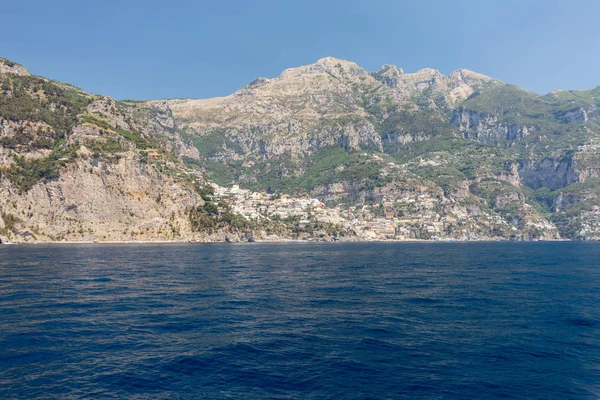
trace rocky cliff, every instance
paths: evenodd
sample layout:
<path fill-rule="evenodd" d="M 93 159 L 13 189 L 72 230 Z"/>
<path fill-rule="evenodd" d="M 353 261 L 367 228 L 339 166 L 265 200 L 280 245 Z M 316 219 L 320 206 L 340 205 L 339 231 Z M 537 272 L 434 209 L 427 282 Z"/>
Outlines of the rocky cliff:
<path fill-rule="evenodd" d="M 597 237 L 596 223 L 588 223 L 594 211 L 583 204 L 592 204 L 597 195 L 595 181 L 598 175 L 597 152 L 599 90 L 581 91 L 561 91 L 541 96 L 468 70 L 459 70 L 446 75 L 430 68 L 408 74 L 394 65 L 385 65 L 377 72 L 367 72 L 354 63 L 329 57 L 307 66 L 289 69 L 272 79 L 260 78 L 230 96 L 205 100 L 173 100 L 167 102 L 178 128 L 187 144 L 198 148 L 198 154 L 193 156 L 213 180 L 226 185 L 234 183 L 256 190 L 309 194 L 337 201 L 372 198 L 374 193 L 393 182 L 415 179 L 441 189 L 447 201 L 475 202 L 485 207 L 479 212 L 511 222 L 511 235 L 519 236 L 528 220 L 543 221 L 553 227 L 540 237 L 555 237 L 557 227 L 563 237 Z M 517 197 L 511 208 L 520 212 L 500 211 L 492 200 L 506 183 Z M 578 200 L 565 209 L 558 206 L 566 190 L 576 191 Z M 363 166 L 356 161 L 362 151 L 380 159 Z M 447 198 L 451 193 L 462 193 L 463 197 Z M 491 180 L 497 183 L 491 186 L 478 183 Z M 349 190 L 338 193 L 341 187 Z"/>
<path fill-rule="evenodd" d="M 275 78 L 259 78 L 227 97 L 201 100 L 184 99 L 141 102 L 119 101 L 86 93 L 76 88 L 32 75 L 19 64 L 0 58 L 0 239 L 15 241 L 35 240 L 252 240 L 264 238 L 451 239 L 511 239 L 600 238 L 599 187 L 600 89 L 585 91 L 559 91 L 540 96 L 465 69 L 445 75 L 430 68 L 411 73 L 389 64 L 371 73 L 351 62 L 328 57 L 306 66 L 288 69 Z M 290 202 L 288 212 L 276 205 L 271 216 L 259 200 L 261 194 L 276 196 L 282 194 L 314 200 Z M 220 196 L 214 194 L 215 183 L 225 187 L 236 185 L 253 192 Z M 298 206 L 316 201 L 329 211 L 320 214 Z"/>
<path fill-rule="evenodd" d="M 24 68 L 6 60 L 0 60 L 0 241 L 96 241 L 225 240 L 227 236 L 237 237 L 241 232 L 224 222 L 219 230 L 211 229 L 219 223 L 219 208 L 214 211 L 210 221 L 201 226 L 193 226 L 189 213 L 201 213 L 212 204 L 210 189 L 201 172 L 187 169 L 172 153 L 195 155 L 196 150 L 185 145 L 173 128 L 174 122 L 169 110 L 158 103 L 151 107 L 119 102 L 106 97 L 91 95 L 73 87 L 28 74 Z"/>

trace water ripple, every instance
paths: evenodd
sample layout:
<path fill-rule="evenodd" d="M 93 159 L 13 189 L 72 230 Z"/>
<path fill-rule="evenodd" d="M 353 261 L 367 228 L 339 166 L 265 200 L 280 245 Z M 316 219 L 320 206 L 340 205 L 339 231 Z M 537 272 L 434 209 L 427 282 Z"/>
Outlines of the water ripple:
<path fill-rule="evenodd" d="M 506 398 L 591 399 L 600 397 L 600 245 L 587 243 L 525 243 L 381 244 L 325 244 L 146 245 L 0 246 L 0 398 L 20 399 L 41 398 L 80 399 L 94 398 L 211 399 L 387 399 Z"/>

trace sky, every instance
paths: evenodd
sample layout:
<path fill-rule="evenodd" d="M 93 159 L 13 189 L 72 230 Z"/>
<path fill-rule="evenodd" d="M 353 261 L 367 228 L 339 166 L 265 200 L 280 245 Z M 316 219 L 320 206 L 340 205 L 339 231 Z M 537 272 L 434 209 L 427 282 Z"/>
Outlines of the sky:
<path fill-rule="evenodd" d="M 460 68 L 470 69 L 541 94 L 557 89 L 589 89 L 600 85 L 600 0 L 303 0 L 299 1 L 279 0 L 101 0 L 20 0 L 2 2 L 0 9 L 0 56 L 22 64 L 35 74 L 70 83 L 87 91 L 121 99 L 204 98 L 228 95 L 258 77 L 277 77 L 283 69 L 313 63 L 322 57 L 331 56 L 352 61 L 369 71 L 376 71 L 384 64 L 395 64 L 409 73 L 427 67 L 447 73 Z"/>

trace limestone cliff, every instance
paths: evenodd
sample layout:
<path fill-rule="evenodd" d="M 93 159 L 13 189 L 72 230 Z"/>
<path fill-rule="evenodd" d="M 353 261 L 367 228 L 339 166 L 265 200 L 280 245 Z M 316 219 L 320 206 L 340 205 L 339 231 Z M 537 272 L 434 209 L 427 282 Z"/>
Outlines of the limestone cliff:
<path fill-rule="evenodd" d="M 288 69 L 275 78 L 260 78 L 228 97 L 203 100 L 171 100 L 167 102 L 179 131 L 187 144 L 198 149 L 198 163 L 205 167 L 210 177 L 222 184 L 237 183 L 256 190 L 281 191 L 290 193 L 307 192 L 321 196 L 323 187 L 359 188 L 360 198 L 369 198 L 367 190 L 412 177 L 435 184 L 447 191 L 487 179 L 497 179 L 510 185 L 520 193 L 521 209 L 528 208 L 527 218 L 545 219 L 544 214 L 557 209 L 545 193 L 546 188 L 553 196 L 560 196 L 560 190 L 588 180 L 588 187 L 598 177 L 598 166 L 594 159 L 596 138 L 599 131 L 599 90 L 579 92 L 567 91 L 541 96 L 477 73 L 463 69 L 445 75 L 434 69 L 424 69 L 410 74 L 393 65 L 385 65 L 378 71 L 369 73 L 352 62 L 328 57 L 306 66 Z M 386 161 L 365 167 L 342 164 L 362 151 L 373 152 Z M 573 229 L 563 226 L 571 217 L 553 214 L 550 218 L 558 223 L 565 237 L 575 237 Z M 491 194 L 469 192 L 473 197 L 483 200 Z M 330 156 L 337 148 L 344 149 L 346 156 Z M 494 207 L 484 213 L 502 217 Z M 447 160 L 441 163 L 430 160 L 437 157 Z M 354 188 L 342 196 L 353 197 Z"/>
<path fill-rule="evenodd" d="M 306 66 L 287 69 L 275 78 L 259 78 L 227 97 L 200 100 L 120 101 L 86 92 L 69 85 L 31 75 L 22 65 L 0 58 L 0 241 L 255 240 L 267 239 L 340 240 L 379 239 L 511 239 L 600 238 L 599 184 L 600 160 L 600 88 L 587 91 L 556 91 L 543 97 L 463 68 L 447 75 L 429 68 L 410 73 L 391 64 L 371 73 L 348 61 L 328 57 Z M 278 195 L 292 196 L 279 203 Z M 215 183 L 225 188 L 215 193 Z"/>

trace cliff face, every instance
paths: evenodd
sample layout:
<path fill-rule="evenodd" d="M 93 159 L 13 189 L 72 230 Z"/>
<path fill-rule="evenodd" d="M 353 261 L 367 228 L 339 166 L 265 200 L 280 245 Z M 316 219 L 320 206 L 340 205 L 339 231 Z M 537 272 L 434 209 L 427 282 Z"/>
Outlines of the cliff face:
<path fill-rule="evenodd" d="M 173 129 L 173 120 L 167 107 L 144 108 L 142 113 L 133 105 L 121 103 L 109 98 L 87 94 L 75 88 L 24 73 L 24 68 L 12 63 L 8 67 L 5 60 L 0 69 L 1 94 L 0 99 L 0 241 L 102 241 L 207 239 L 212 234 L 194 229 L 189 223 L 188 210 L 205 207 L 206 203 L 202 196 L 202 189 L 206 184 L 201 172 L 188 170 L 169 151 L 184 153 L 187 148 Z"/>
<path fill-rule="evenodd" d="M 473 183 L 491 179 L 511 186 L 520 195 L 521 205 L 515 203 L 513 208 L 531 208 L 521 217 L 547 220 L 550 227 L 556 222 L 564 237 L 578 236 L 566 222 L 582 217 L 575 205 L 558 215 L 555 201 L 567 187 L 575 190 L 581 199 L 594 197 L 598 168 L 595 158 L 600 119 L 598 109 L 600 94 L 598 89 L 580 92 L 554 92 L 543 97 L 468 70 L 459 70 L 446 75 L 430 68 L 408 74 L 394 65 L 385 65 L 377 72 L 369 73 L 352 62 L 326 57 L 311 65 L 287 70 L 274 79 L 260 78 L 230 96 L 205 100 L 172 100 L 167 102 L 184 142 L 197 148 L 199 153 L 192 156 L 208 171 L 208 176 L 222 184 L 238 183 L 251 189 L 313 194 L 327 199 L 328 187 L 350 189 L 336 196 L 336 201 L 353 198 L 368 199 L 375 188 L 383 187 L 390 182 L 412 178 L 435 185 L 445 192 L 459 191 L 459 187 L 474 188 Z M 364 167 L 355 166 L 353 153 L 366 152 L 379 155 L 381 161 Z M 467 188 L 471 200 L 486 201 L 493 193 L 474 192 Z M 495 217 L 506 218 L 494 206 L 483 212 Z M 348 157 L 331 156 L 337 147 L 343 149 Z M 515 228 L 519 233 L 523 226 L 516 224 Z"/>
<path fill-rule="evenodd" d="M 74 87 L 33 76 L 18 64 L 0 58 L 0 240 L 22 241 L 35 240 L 239 240 L 301 238 L 507 239 L 600 238 L 600 213 L 598 209 L 600 128 L 600 90 L 554 92 L 543 97 L 465 69 L 446 75 L 430 68 L 411 73 L 389 64 L 370 74 L 354 63 L 329 57 L 306 66 L 285 70 L 276 79 L 259 78 L 228 97 L 200 100 L 166 100 L 142 102 L 123 102 L 86 93 Z M 270 199 L 274 212 L 255 199 L 283 193 L 300 200 L 281 203 Z M 214 183 L 224 186 L 238 185 L 253 192 L 214 194 Z M 316 213 L 311 207 L 321 201 L 322 210 Z"/>
<path fill-rule="evenodd" d="M 37 240 L 68 240 L 72 241 L 109 240 L 169 240 L 191 236 L 185 216 L 186 208 L 204 203 L 198 194 L 163 174 L 151 164 L 144 163 L 134 151 L 122 152 L 118 160 L 106 160 L 100 157 L 94 157 L 87 148 L 81 147 L 77 159 L 62 169 L 60 176 L 36 185 L 26 193 L 20 193 L 8 184 L 0 185 L 0 196 L 12 200 L 2 205 L 2 218 L 6 227 L 6 218 L 15 221 L 11 226 L 11 240 L 23 240 L 29 238 Z"/>
<path fill-rule="evenodd" d="M 254 161 L 272 158 L 283 154 L 308 155 L 321 148 L 336 145 L 351 150 L 368 147 L 382 151 L 385 145 L 417 140 L 410 135 L 428 135 L 427 127 L 414 122 L 407 127 L 381 126 L 398 118 L 397 113 L 406 113 L 403 119 L 418 118 L 413 115 L 425 110 L 435 119 L 445 120 L 445 109 L 461 102 L 471 95 L 476 87 L 498 84 L 490 78 L 464 70 L 445 76 L 435 70 L 425 69 L 408 75 L 394 66 L 386 65 L 378 73 L 369 73 L 353 63 L 328 57 L 308 66 L 288 69 L 275 79 L 260 78 L 230 96 L 205 100 L 173 100 L 167 102 L 180 129 L 197 138 L 198 147 L 211 151 L 206 155 L 215 160 L 243 158 Z"/>

